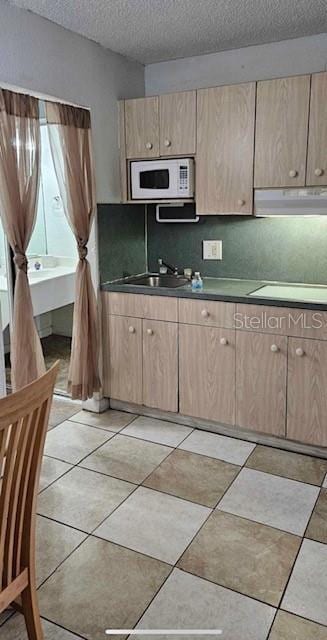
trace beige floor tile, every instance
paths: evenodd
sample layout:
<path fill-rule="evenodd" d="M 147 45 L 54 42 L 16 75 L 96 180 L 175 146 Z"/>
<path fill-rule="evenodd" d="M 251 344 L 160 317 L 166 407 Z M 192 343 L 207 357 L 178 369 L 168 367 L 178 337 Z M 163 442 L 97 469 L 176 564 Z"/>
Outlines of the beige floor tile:
<path fill-rule="evenodd" d="M 2 626 L 7 619 L 13 615 L 13 612 L 11 608 L 10 607 L 1 613 L 0 614 L 0 627 Z M 1 632 L 2 634 L 2 631 Z"/>
<path fill-rule="evenodd" d="M 224 640 L 266 640 L 268 632 L 276 609 L 199 578 L 175 569 L 163 586 L 140 621 L 136 628 L 149 629 L 221 629 L 224 635 L 220 636 Z M 211 640 L 214 636 L 206 634 L 195 636 L 191 633 L 186 636 L 188 640 L 195 640 L 201 636 L 201 640 Z M 181 640 L 181 636 L 164 634 L 159 636 L 161 640 Z M 150 634 L 146 636 L 147 640 L 155 640 L 159 637 Z M 144 635 L 137 634 L 134 640 L 144 640 Z"/>
<path fill-rule="evenodd" d="M 327 488 L 327 473 L 323 482 L 323 487 L 326 488 Z"/>
<path fill-rule="evenodd" d="M 194 430 L 192 434 L 178 447 L 181 449 L 218 459 L 237 465 L 243 465 L 248 457 L 255 447 L 255 444 L 233 438 L 199 430 Z"/>
<path fill-rule="evenodd" d="M 109 409 L 102 413 L 96 413 L 84 410 L 80 411 L 73 416 L 71 420 L 91 426 L 111 431 L 118 432 L 134 420 L 136 416 L 133 414 Z"/>
<path fill-rule="evenodd" d="M 284 611 L 278 611 L 276 618 L 269 636 L 269 640 L 327 640 L 327 628 Z"/>
<path fill-rule="evenodd" d="M 42 615 L 54 622 L 89 640 L 104 640 L 106 628 L 133 628 L 169 573 L 171 568 L 166 564 L 102 540 L 91 537 L 86 540 L 41 588 L 39 592 L 40 607 Z M 115 636 L 121 638 L 126 636 Z"/>
<path fill-rule="evenodd" d="M 145 486 L 174 495 L 178 497 L 211 507 L 215 506 L 224 493 L 236 476 L 239 471 L 239 467 L 222 461 L 181 450 L 177 448 L 147 479 L 144 483 Z"/>
<path fill-rule="evenodd" d="M 221 510 L 231 513 L 299 535 L 303 535 L 319 492 L 318 487 L 250 469 L 244 467 L 218 505 Z"/>
<path fill-rule="evenodd" d="M 41 469 L 39 490 L 41 491 L 51 484 L 54 481 L 60 477 L 70 469 L 73 467 L 69 464 L 57 459 L 44 456 L 42 461 L 42 465 Z"/>
<path fill-rule="evenodd" d="M 327 544 L 327 489 L 322 489 L 307 528 L 305 536 L 308 538 Z"/>
<path fill-rule="evenodd" d="M 93 451 L 113 436 L 112 433 L 102 431 L 98 429 L 96 430 L 91 427 L 69 421 L 65 421 L 47 434 L 45 449 L 45 455 L 57 458 L 67 463 L 76 464 Z"/>
<path fill-rule="evenodd" d="M 302 545 L 284 597 L 282 603 L 282 608 L 303 617 L 327 626 L 327 545 L 322 544 L 311 540 L 305 539 Z"/>
<path fill-rule="evenodd" d="M 75 467 L 40 494 L 38 502 L 38 513 L 86 532 L 90 532 L 102 522 L 134 489 L 135 485 L 88 470 Z"/>
<path fill-rule="evenodd" d="M 168 446 L 175 447 L 192 432 L 192 428 L 179 424 L 147 417 L 140 416 L 124 429 L 122 433 L 135 437 L 154 442 L 160 444 L 164 444 Z"/>
<path fill-rule="evenodd" d="M 92 454 L 82 461 L 81 466 L 138 484 L 142 482 L 170 453 L 172 449 L 165 446 L 134 438 L 121 435 L 117 435 Z"/>
<path fill-rule="evenodd" d="M 176 562 L 210 513 L 210 509 L 184 500 L 142 487 L 139 487 L 94 533 L 99 536 L 111 541 L 172 564 Z"/>
<path fill-rule="evenodd" d="M 296 480 L 315 485 L 321 485 L 327 471 L 327 460 L 291 452 L 285 451 L 271 447 L 258 445 L 248 459 L 246 463 L 246 467 Z"/>
<path fill-rule="evenodd" d="M 301 542 L 299 537 L 216 510 L 209 518 L 182 557 L 178 566 L 189 572 L 241 593 L 255 598 L 271 605 L 278 606 L 289 576 Z"/>
<path fill-rule="evenodd" d="M 50 413 L 49 422 L 49 427 L 52 428 L 57 425 L 71 417 L 81 409 L 81 403 L 77 401 L 74 401 L 68 398 L 63 398 L 59 396 L 54 396 Z"/>
<path fill-rule="evenodd" d="M 1 640 L 28 640 L 28 639 L 23 616 L 19 614 L 15 614 L 4 626 L 1 630 Z M 42 620 L 42 625 L 44 636 L 44 640 L 80 640 L 79 638 L 68 631 L 57 626 L 46 620 Z"/>
<path fill-rule="evenodd" d="M 64 525 L 38 515 L 37 520 L 36 547 L 36 562 L 37 584 L 40 585 L 70 554 L 86 537 L 83 533 Z"/>

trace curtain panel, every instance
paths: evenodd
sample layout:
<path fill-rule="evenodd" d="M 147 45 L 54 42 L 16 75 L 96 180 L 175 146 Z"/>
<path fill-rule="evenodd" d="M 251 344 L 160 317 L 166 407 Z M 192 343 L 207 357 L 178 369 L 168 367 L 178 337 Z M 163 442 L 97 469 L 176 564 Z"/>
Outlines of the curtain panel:
<path fill-rule="evenodd" d="M 95 189 L 92 151 L 90 114 L 88 110 L 57 103 L 46 102 L 46 113 L 52 154 L 65 214 L 76 239 L 79 257 L 76 275 L 76 289 L 73 322 L 72 350 L 68 378 L 68 390 L 74 399 L 86 400 L 100 389 L 99 369 L 98 322 L 96 298 L 91 278 L 90 267 L 87 258 L 87 245 L 95 212 Z"/>
<path fill-rule="evenodd" d="M 16 271 L 13 318 L 11 330 L 11 372 L 13 389 L 16 390 L 31 382 L 45 372 L 45 367 L 40 340 L 35 326 L 32 303 L 27 273 L 27 265 L 26 250 L 32 234 L 36 218 L 37 203 L 40 178 L 40 136 L 39 103 L 36 98 L 2 89 L 0 89 L 0 213 L 5 233 L 13 251 Z"/>

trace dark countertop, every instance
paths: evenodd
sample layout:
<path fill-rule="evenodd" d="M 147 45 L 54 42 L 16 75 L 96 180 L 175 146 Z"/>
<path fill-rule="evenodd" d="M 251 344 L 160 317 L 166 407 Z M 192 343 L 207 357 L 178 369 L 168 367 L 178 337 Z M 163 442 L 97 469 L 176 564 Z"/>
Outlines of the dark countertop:
<path fill-rule="evenodd" d="M 321 285 L 304 285 L 300 283 L 292 283 L 236 279 L 203 278 L 203 291 L 192 292 L 191 284 L 187 284 L 176 288 L 154 287 L 136 285 L 128 283 L 131 277 L 126 280 L 102 283 L 100 287 L 102 291 L 112 291 L 139 294 L 184 298 L 212 300 L 283 307 L 310 309 L 323 311 L 327 311 L 327 303 L 313 301 L 301 299 L 298 300 L 274 297 L 259 297 L 249 294 L 259 289 L 265 285 L 271 285 L 295 287 L 308 287 L 318 289 L 327 289 Z"/>

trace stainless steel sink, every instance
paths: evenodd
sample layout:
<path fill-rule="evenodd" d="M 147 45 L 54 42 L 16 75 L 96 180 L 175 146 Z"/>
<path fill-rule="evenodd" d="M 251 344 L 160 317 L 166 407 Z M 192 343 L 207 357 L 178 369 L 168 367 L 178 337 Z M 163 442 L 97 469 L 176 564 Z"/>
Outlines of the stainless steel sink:
<path fill-rule="evenodd" d="M 138 286 L 155 287 L 174 288 L 182 286 L 188 283 L 190 281 L 182 276 L 168 275 L 147 275 L 128 279 L 124 282 L 127 283 L 125 284 Z"/>

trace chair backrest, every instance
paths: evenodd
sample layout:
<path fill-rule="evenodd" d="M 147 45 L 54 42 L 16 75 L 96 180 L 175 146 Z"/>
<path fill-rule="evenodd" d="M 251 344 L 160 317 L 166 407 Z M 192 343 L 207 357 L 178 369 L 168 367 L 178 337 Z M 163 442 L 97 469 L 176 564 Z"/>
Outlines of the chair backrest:
<path fill-rule="evenodd" d="M 34 562 L 34 546 L 36 503 L 40 471 L 51 403 L 59 363 L 57 362 L 45 375 L 15 393 L 0 400 L 0 470 L 1 474 L 0 497 L 0 591 L 9 586 L 12 581 L 19 576 L 22 570 Z"/>

